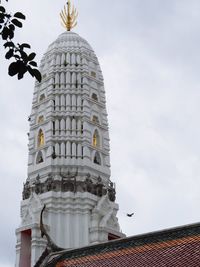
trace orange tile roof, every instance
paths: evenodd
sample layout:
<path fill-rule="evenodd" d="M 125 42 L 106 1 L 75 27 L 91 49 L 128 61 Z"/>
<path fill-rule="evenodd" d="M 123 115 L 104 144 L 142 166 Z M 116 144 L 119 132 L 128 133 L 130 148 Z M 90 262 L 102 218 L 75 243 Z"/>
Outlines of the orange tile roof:
<path fill-rule="evenodd" d="M 48 264 L 44 265 L 50 267 L 118 267 L 200 267 L 200 224 L 197 224 L 156 232 L 132 237 L 87 247 L 69 251 L 64 251 L 54 255 L 49 258 Z"/>
<path fill-rule="evenodd" d="M 188 267 L 195 267 L 200 266 L 200 236 L 195 237 L 184 238 L 176 240 L 165 242 L 153 243 L 153 244 L 136 247 L 132 247 L 124 249 L 120 249 L 115 251 L 111 251 L 106 253 L 102 253 L 95 255 L 91 255 L 74 259 L 65 260 L 56 264 L 56 267 L 102 267 L 106 266 L 121 267 L 137 266 L 142 267 L 152 266 L 159 267 L 165 266 Z"/>

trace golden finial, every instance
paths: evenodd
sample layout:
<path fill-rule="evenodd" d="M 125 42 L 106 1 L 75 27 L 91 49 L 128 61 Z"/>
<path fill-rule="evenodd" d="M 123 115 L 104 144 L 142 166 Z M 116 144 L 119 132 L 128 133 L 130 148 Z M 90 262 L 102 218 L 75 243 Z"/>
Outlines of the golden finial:
<path fill-rule="evenodd" d="M 74 9 L 74 5 L 72 9 L 71 8 L 71 1 L 69 0 L 67 2 L 67 9 L 66 11 L 66 6 L 64 6 L 64 10 L 61 11 L 60 16 L 62 21 L 62 25 L 68 30 L 66 31 L 69 31 L 77 25 L 77 21 L 76 21 L 78 16 L 78 12 L 77 11 L 75 7 Z"/>

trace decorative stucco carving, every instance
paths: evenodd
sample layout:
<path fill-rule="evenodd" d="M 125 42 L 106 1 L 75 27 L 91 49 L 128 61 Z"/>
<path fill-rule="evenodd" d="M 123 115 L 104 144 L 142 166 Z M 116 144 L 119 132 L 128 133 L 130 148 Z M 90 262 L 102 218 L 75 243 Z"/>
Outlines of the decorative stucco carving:
<path fill-rule="evenodd" d="M 33 223 L 38 222 L 39 218 L 40 212 L 43 206 L 41 201 L 37 194 L 35 192 L 31 192 L 31 195 L 28 201 L 28 203 L 25 210 L 23 211 L 22 212 L 22 224 L 29 224 Z"/>
<path fill-rule="evenodd" d="M 119 231 L 120 227 L 116 216 L 117 212 L 115 205 L 110 200 L 108 194 L 107 194 L 100 199 L 96 207 L 93 209 L 92 214 L 93 219 L 95 219 L 95 221 L 98 217 L 99 225 L 97 226 L 102 227 L 111 227 Z M 94 221 L 93 224 L 94 226 Z"/>
<path fill-rule="evenodd" d="M 24 185 L 23 196 L 23 200 L 28 199 L 30 198 L 31 194 L 31 190 L 32 190 L 38 195 L 51 191 L 58 192 L 75 192 L 73 193 L 82 192 L 87 192 L 97 196 L 100 197 L 107 195 L 110 201 L 113 202 L 115 201 L 115 189 L 113 185 L 114 184 L 111 184 L 107 187 L 108 186 L 104 185 L 102 180 L 100 176 L 98 177 L 97 182 L 93 182 L 90 175 L 88 173 L 86 176 L 85 180 L 83 181 L 78 180 L 78 171 L 75 173 L 71 173 L 69 172 L 65 174 L 61 173 L 60 176 L 61 176 L 61 180 L 55 180 L 51 174 L 49 174 L 47 179 L 43 182 L 40 181 L 40 176 L 38 175 L 35 180 L 31 187 L 30 182 L 26 182 Z"/>

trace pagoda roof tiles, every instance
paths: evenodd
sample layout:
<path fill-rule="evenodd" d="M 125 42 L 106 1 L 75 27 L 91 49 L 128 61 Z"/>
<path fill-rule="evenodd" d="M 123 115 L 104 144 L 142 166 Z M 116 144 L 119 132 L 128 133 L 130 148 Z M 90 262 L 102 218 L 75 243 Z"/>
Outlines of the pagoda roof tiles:
<path fill-rule="evenodd" d="M 72 250 L 58 252 L 50 254 L 40 266 L 51 267 L 102 267 L 106 266 L 113 267 L 127 267 L 131 266 L 138 267 L 163 267 L 172 266 L 196 267 L 200 266 L 200 223 L 189 225 L 174 228 L 135 236 L 116 240 Z"/>

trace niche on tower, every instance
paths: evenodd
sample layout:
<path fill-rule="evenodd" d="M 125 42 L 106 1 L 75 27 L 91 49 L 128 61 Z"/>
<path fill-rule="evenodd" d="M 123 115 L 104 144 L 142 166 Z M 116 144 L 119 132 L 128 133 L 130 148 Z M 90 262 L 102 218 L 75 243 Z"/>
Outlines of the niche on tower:
<path fill-rule="evenodd" d="M 100 121 L 98 116 L 97 115 L 93 115 L 92 118 L 92 122 L 96 124 L 100 124 Z"/>
<path fill-rule="evenodd" d="M 91 97 L 92 99 L 93 100 L 97 102 L 98 102 L 98 95 L 96 93 L 92 93 Z"/>
<path fill-rule="evenodd" d="M 40 129 L 38 133 L 37 140 L 37 147 L 40 148 L 43 146 L 44 146 L 45 142 L 44 133 L 42 129 Z"/>
<path fill-rule="evenodd" d="M 40 164 L 44 162 L 44 159 L 42 151 L 40 151 L 37 153 L 36 160 L 36 164 Z"/>
<path fill-rule="evenodd" d="M 40 115 L 37 120 L 38 125 L 39 124 L 42 124 L 44 121 L 44 116 L 42 115 Z"/>
<path fill-rule="evenodd" d="M 99 148 L 100 146 L 100 136 L 98 130 L 97 129 L 94 131 L 92 143 L 93 147 L 95 147 Z"/>
<path fill-rule="evenodd" d="M 39 97 L 39 102 L 41 102 L 45 100 L 45 98 L 46 98 L 44 93 L 42 93 Z"/>
<path fill-rule="evenodd" d="M 98 164 L 96 165 L 101 165 L 102 162 L 100 154 L 97 150 L 94 155 L 93 163 Z"/>

